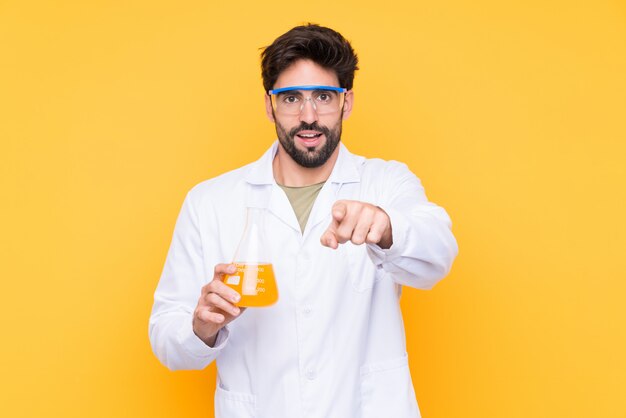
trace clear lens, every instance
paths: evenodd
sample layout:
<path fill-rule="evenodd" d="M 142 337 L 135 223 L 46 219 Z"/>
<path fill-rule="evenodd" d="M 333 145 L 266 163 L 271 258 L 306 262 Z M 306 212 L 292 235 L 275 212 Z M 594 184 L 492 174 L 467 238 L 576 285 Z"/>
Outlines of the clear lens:
<path fill-rule="evenodd" d="M 285 115 L 299 115 L 308 100 L 310 101 L 318 115 L 332 114 L 339 112 L 343 105 L 344 93 L 331 90 L 315 90 L 309 91 L 293 90 L 279 93 L 276 95 L 271 95 L 272 102 L 275 112 Z"/>

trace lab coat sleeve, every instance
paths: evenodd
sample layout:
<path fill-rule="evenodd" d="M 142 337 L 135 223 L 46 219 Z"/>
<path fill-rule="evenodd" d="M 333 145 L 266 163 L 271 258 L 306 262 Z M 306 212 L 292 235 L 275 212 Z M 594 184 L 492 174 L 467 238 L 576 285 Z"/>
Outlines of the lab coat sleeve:
<path fill-rule="evenodd" d="M 227 327 L 220 330 L 214 347 L 209 347 L 194 334 L 192 324 L 193 313 L 196 307 L 201 293 L 201 288 L 212 278 L 206 278 L 202 253 L 202 246 L 198 216 L 189 193 L 185 200 L 177 221 L 163 271 L 154 296 L 154 302 L 149 323 L 149 337 L 153 351 L 159 360 L 171 370 L 190 369 L 203 369 L 211 363 L 227 343 L 229 332 Z"/>
<path fill-rule="evenodd" d="M 404 164 L 392 162 L 384 177 L 384 190 L 380 205 L 391 219 L 393 243 L 390 249 L 384 250 L 376 245 L 368 244 L 367 249 L 371 260 L 385 271 L 396 283 L 420 289 L 430 289 L 450 271 L 452 263 L 458 252 L 458 247 L 451 230 L 451 221 L 445 210 L 428 200 L 420 181 Z"/>

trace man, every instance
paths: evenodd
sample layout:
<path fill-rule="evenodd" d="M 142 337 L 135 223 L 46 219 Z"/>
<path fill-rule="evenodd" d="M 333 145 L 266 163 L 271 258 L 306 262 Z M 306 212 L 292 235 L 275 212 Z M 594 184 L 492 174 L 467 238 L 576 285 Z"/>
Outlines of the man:
<path fill-rule="evenodd" d="M 419 412 L 410 376 L 399 298 L 402 284 L 427 290 L 447 274 L 458 249 L 445 211 L 427 200 L 420 182 L 404 164 L 354 156 L 340 143 L 342 121 L 350 115 L 354 100 L 352 89 L 357 58 L 351 46 L 338 32 L 315 25 L 297 26 L 275 40 L 261 55 L 267 117 L 275 124 L 278 141 L 256 162 L 197 185 L 186 195 L 158 288 L 150 321 L 150 339 L 154 353 L 170 369 L 203 369 L 216 359 L 218 371 L 215 405 L 217 418 L 250 417 L 325 417 L 352 418 L 419 417 Z M 235 252 L 248 206 L 268 209 L 265 224 L 280 296 L 278 302 L 270 307 L 240 309 L 236 305 L 241 296 L 223 282 L 224 275 L 235 271 L 229 263 Z"/>

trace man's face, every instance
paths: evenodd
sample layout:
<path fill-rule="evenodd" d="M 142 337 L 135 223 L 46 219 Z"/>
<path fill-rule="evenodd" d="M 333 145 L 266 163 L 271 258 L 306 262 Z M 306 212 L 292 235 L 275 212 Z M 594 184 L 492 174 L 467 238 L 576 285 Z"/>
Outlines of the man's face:
<path fill-rule="evenodd" d="M 335 152 L 340 141 L 342 126 L 342 119 L 346 119 L 351 110 L 352 102 L 352 91 L 346 93 L 343 109 L 331 114 L 318 115 L 311 102 L 305 102 L 301 112 L 297 115 L 282 115 L 273 111 L 270 100 L 266 96 L 266 108 L 269 118 L 275 123 L 277 135 L 281 146 L 294 161 L 303 167 L 312 168 L 322 166 Z M 274 85 L 274 89 L 293 86 L 314 85 L 340 87 L 335 73 L 331 70 L 326 69 L 309 60 L 299 60 L 282 72 Z"/>

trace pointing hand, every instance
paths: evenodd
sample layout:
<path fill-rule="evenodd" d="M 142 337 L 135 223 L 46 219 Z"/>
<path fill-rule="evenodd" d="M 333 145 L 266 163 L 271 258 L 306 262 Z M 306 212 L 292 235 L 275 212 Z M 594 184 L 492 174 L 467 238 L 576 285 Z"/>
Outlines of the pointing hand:
<path fill-rule="evenodd" d="M 341 244 L 350 241 L 357 245 L 365 243 L 376 244 L 384 249 L 389 249 L 393 243 L 391 222 L 386 212 L 381 208 L 368 203 L 358 201 L 346 200 L 339 200 L 333 205 L 332 212 L 332 220 L 327 229 L 320 238 L 322 245 L 335 249 Z"/>

